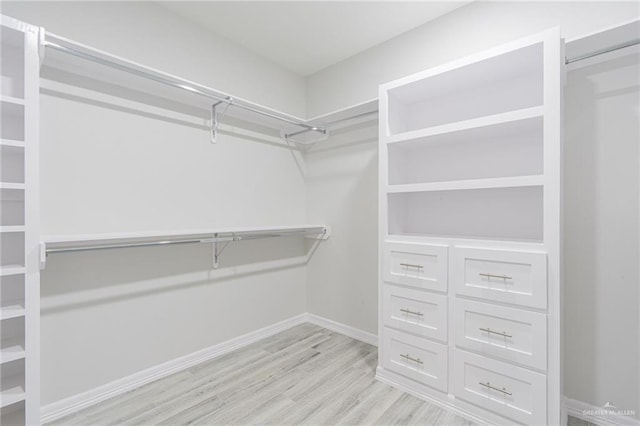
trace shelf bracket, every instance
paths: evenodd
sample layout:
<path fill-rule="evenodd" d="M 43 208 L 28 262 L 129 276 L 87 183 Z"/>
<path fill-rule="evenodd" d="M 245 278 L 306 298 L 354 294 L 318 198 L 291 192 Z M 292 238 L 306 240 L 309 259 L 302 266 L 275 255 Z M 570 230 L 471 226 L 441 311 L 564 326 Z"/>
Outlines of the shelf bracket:
<path fill-rule="evenodd" d="M 235 236 L 224 238 L 220 238 L 217 233 L 216 233 L 212 239 L 213 245 L 213 269 L 217 269 L 219 265 L 219 258 L 227 247 L 232 241 L 235 241 L 240 238 Z"/>
<path fill-rule="evenodd" d="M 220 122 L 220 118 L 224 117 L 224 116 L 233 102 L 233 100 L 230 96 L 225 99 L 212 104 L 210 114 L 210 143 L 215 144 L 217 143 L 218 129 Z M 217 109 L 222 103 L 227 105 L 223 112 L 219 113 Z"/>

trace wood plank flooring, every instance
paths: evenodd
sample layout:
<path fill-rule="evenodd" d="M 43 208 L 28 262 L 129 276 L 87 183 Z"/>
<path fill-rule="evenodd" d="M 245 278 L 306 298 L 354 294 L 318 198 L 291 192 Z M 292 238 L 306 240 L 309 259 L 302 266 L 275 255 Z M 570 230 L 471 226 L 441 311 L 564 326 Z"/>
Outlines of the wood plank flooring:
<path fill-rule="evenodd" d="M 49 424 L 69 426 L 118 425 L 255 425 L 472 425 L 469 421 L 380 382 L 375 381 L 374 376 L 377 363 L 377 351 L 375 347 L 311 324 L 303 324 L 264 340 L 192 368 L 159 380 Z"/>

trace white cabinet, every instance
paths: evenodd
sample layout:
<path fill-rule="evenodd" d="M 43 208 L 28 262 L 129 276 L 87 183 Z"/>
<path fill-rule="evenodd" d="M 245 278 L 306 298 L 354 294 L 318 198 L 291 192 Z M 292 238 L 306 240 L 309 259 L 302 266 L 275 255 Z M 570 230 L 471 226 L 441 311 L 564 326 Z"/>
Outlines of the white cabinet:
<path fill-rule="evenodd" d="M 452 280 L 456 294 L 490 300 L 544 309 L 547 305 L 547 272 L 546 253 L 468 248 L 457 248 L 452 249 Z"/>
<path fill-rule="evenodd" d="M 547 366 L 547 318 L 545 314 L 517 309 L 486 303 L 482 303 L 466 299 L 458 298 L 454 300 L 454 320 L 453 327 L 455 335 L 455 345 L 460 348 L 491 356 L 545 371 Z"/>
<path fill-rule="evenodd" d="M 426 245 L 422 244 L 394 243 L 390 242 L 384 245 L 384 263 L 387 267 L 383 270 L 385 282 L 401 284 L 418 288 L 447 292 L 448 248 L 444 246 Z"/>
<path fill-rule="evenodd" d="M 563 48 L 558 29 L 552 29 L 460 60 L 412 75 L 380 86 L 379 158 L 380 300 L 378 378 L 490 423 L 560 424 L 561 420 L 561 348 L 560 191 Z"/>
<path fill-rule="evenodd" d="M 422 336 L 445 342 L 447 341 L 447 321 L 448 301 L 446 295 L 432 293 L 389 285 L 385 285 L 383 291 L 383 322 L 387 326 Z"/>
<path fill-rule="evenodd" d="M 0 69 L 1 84 L 0 92 L 0 320 L 0 423 L 4 425 L 25 424 L 34 425 L 40 423 L 39 380 L 39 237 L 38 110 L 39 84 L 38 29 L 2 15 L 0 29 L 1 54 Z"/>

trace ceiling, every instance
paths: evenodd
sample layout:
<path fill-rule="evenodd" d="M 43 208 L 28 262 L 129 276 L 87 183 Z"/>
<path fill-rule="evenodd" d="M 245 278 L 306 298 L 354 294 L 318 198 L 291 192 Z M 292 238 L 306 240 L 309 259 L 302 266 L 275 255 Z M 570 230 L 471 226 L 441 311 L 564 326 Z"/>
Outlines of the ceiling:
<path fill-rule="evenodd" d="M 302 76 L 307 76 L 434 19 L 470 2 L 466 1 L 311 1 L 174 1 L 159 3 L 164 7 Z"/>

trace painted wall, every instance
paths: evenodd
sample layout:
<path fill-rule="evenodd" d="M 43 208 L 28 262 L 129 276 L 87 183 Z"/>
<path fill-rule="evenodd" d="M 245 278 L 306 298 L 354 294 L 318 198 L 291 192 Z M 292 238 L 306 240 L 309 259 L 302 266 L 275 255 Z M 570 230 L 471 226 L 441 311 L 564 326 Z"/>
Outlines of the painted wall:
<path fill-rule="evenodd" d="M 305 82 L 304 78 L 251 52 L 232 42 L 174 14 L 165 8 L 148 1 L 73 1 L 69 2 L 47 1 L 1 1 L 0 12 L 35 25 L 41 26 L 56 34 L 172 74 L 201 83 L 236 96 L 298 116 L 305 116 Z"/>
<path fill-rule="evenodd" d="M 41 93 L 41 205 L 42 231 L 45 235 L 158 230 L 173 230 L 236 226 L 270 226 L 300 224 L 306 221 L 304 171 L 301 158 L 278 139 L 239 124 L 232 134 L 225 125 L 216 145 L 211 145 L 205 120 L 198 115 L 141 102 L 143 98 L 112 96 L 107 87 L 74 78 L 83 88 L 66 84 L 64 77 L 44 68 Z M 306 312 L 306 245 L 302 239 L 277 239 L 238 243 L 226 248 L 218 270 L 212 270 L 212 248 L 206 244 L 50 255 L 42 277 L 41 345 L 42 373 L 42 404 L 46 405 L 193 352 Z M 3 5 L 3 12 L 134 60 L 204 82 L 263 103 L 300 113 L 304 109 L 302 80 L 188 23 L 151 4 L 122 3 L 111 4 L 93 3 Z"/>
<path fill-rule="evenodd" d="M 600 406 L 609 401 L 621 409 L 634 410 L 640 418 L 640 349 L 639 266 L 640 134 L 640 68 L 637 54 L 578 69 L 568 73 L 566 90 L 565 149 L 565 392 L 568 397 Z"/>
<path fill-rule="evenodd" d="M 565 38 L 569 40 L 640 16 L 640 5 L 636 2 L 564 2 L 476 1 L 439 18 L 310 76 L 307 83 L 307 114 L 311 117 L 376 98 L 378 85 L 497 45 L 536 32 L 559 25 Z"/>
<path fill-rule="evenodd" d="M 377 263 L 378 259 L 377 218 L 378 140 L 377 121 L 335 134 L 327 141 L 312 147 L 305 155 L 307 170 L 306 184 L 308 221 L 325 221 L 332 226 L 332 236 L 311 259 L 307 269 L 308 295 L 308 311 L 377 335 Z"/>

